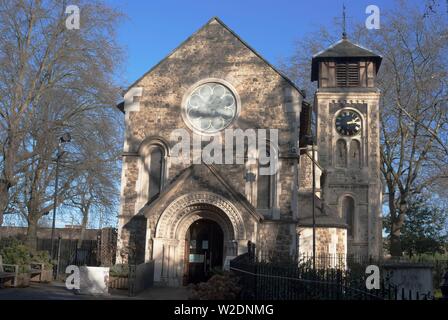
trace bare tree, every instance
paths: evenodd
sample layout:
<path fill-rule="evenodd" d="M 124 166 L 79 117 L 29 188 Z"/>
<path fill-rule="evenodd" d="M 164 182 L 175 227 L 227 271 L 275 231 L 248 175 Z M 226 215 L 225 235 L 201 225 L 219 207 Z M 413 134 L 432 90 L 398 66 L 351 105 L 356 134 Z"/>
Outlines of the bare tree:
<path fill-rule="evenodd" d="M 67 1 L 54 1 L 0 0 L 0 185 L 0 216 L 11 209 L 18 209 L 27 218 L 29 243 L 35 242 L 36 228 L 39 219 L 53 208 L 49 199 L 55 174 L 54 169 L 54 158 L 59 135 L 66 131 L 74 131 L 74 140 L 77 135 L 76 130 L 83 121 L 89 117 L 92 110 L 107 110 L 112 113 L 112 107 L 118 99 L 119 90 L 113 83 L 113 77 L 122 56 L 121 51 L 115 41 L 115 27 L 120 17 L 119 13 L 98 1 L 69 1 L 81 8 L 81 30 L 67 30 L 66 25 L 67 16 L 65 12 Z M 60 204 L 71 183 L 80 173 L 75 156 L 79 146 L 75 142 L 62 165 L 62 180 L 58 203 Z"/>
<path fill-rule="evenodd" d="M 447 89 L 448 69 L 448 30 L 447 17 L 442 17 L 435 13 L 425 14 L 409 8 L 402 7 L 388 17 L 386 27 L 372 39 L 373 45 L 383 48 L 384 61 L 383 70 L 378 81 L 383 93 L 381 105 L 382 146 L 381 151 L 383 176 L 387 189 L 386 199 L 391 219 L 391 254 L 399 257 L 402 253 L 400 235 L 411 200 L 424 191 L 434 189 L 448 177 L 448 93 Z"/>
<path fill-rule="evenodd" d="M 70 207 L 75 208 L 81 213 L 82 220 L 81 225 L 81 235 L 78 244 L 79 247 L 84 239 L 85 231 L 87 227 L 89 220 L 94 213 L 104 213 L 107 215 L 115 215 L 115 210 L 119 202 L 119 192 L 118 194 L 120 176 L 119 165 L 119 161 L 122 143 L 118 140 L 117 129 L 117 123 L 120 123 L 118 117 L 122 115 L 115 117 L 104 117 L 99 119 L 96 117 L 92 117 L 80 125 L 86 133 L 82 141 L 76 161 L 80 166 L 76 169 L 81 173 L 71 183 L 68 193 L 66 205 Z"/>
<path fill-rule="evenodd" d="M 430 11 L 427 6 L 423 12 L 416 8 L 409 6 L 404 2 L 397 1 L 395 10 L 383 15 L 381 29 L 377 31 L 369 31 L 361 24 L 354 27 L 350 37 L 351 41 L 363 44 L 383 56 L 383 63 L 378 76 L 378 85 L 382 92 L 382 97 L 380 106 L 382 131 L 381 141 L 382 175 L 387 190 L 385 200 L 391 219 L 391 254 L 399 257 L 402 253 L 400 241 L 400 231 L 408 214 L 410 201 L 422 192 L 444 192 L 440 185 L 445 185 L 448 174 L 448 81 L 448 20 L 445 12 L 440 12 L 440 6 L 433 5 L 436 1 L 431 1 Z M 283 62 L 283 69 L 294 77 L 305 76 L 309 79 L 310 49 L 315 53 L 328 46 L 329 33 L 323 29 L 313 35 L 309 36 L 307 41 L 301 43 L 296 55 L 289 61 Z M 305 86 L 313 90 L 308 82 Z"/>

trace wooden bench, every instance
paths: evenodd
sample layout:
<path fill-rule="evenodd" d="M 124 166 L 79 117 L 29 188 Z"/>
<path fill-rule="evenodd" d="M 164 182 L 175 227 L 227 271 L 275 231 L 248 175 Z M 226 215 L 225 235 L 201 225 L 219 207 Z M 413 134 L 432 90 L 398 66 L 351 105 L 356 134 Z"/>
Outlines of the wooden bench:
<path fill-rule="evenodd" d="M 42 274 L 44 270 L 44 264 L 40 263 L 30 263 L 30 271 L 29 269 L 30 277 L 30 281 L 36 281 L 36 279 L 34 278 L 38 277 L 37 281 L 40 282 L 42 282 Z"/>
<path fill-rule="evenodd" d="M 2 260 L 2 256 L 0 256 L 0 284 L 3 284 L 3 282 L 8 281 L 12 281 L 12 286 L 15 287 L 17 286 L 17 281 L 18 277 L 19 267 L 20 266 L 16 265 L 3 264 Z"/>

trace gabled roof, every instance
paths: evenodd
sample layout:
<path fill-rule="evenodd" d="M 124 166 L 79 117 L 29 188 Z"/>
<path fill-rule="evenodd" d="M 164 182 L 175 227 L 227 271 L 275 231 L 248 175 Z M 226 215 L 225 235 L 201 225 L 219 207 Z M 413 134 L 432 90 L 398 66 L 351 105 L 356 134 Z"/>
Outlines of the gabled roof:
<path fill-rule="evenodd" d="M 319 52 L 313 56 L 313 59 L 318 58 L 325 58 L 332 57 L 330 58 L 345 57 L 373 57 L 378 58 L 376 57 L 382 57 L 365 48 L 357 44 L 352 43 L 352 42 L 345 38 L 344 38 L 332 45 L 326 49 Z"/>
<path fill-rule="evenodd" d="M 382 57 L 367 49 L 357 44 L 353 43 L 346 38 L 344 38 L 332 45 L 326 49 L 319 52 L 313 56 L 312 61 L 312 81 L 318 80 L 318 70 L 319 72 L 318 63 L 320 61 L 329 59 L 348 58 L 366 58 L 375 62 L 377 70 L 376 69 L 377 73 L 381 64 Z"/>
<path fill-rule="evenodd" d="M 128 92 L 131 88 L 135 86 L 139 81 L 149 74 L 158 66 L 172 55 L 180 48 L 185 44 L 197 34 L 204 29 L 211 23 L 216 22 L 228 31 L 235 37 L 245 46 L 250 50 L 273 70 L 278 74 L 288 83 L 294 88 L 304 97 L 304 92 L 296 86 L 293 81 L 289 79 L 289 78 L 276 68 L 264 58 L 255 50 L 250 46 L 243 40 L 232 30 L 217 17 L 212 17 L 207 23 L 179 45 L 163 59 L 137 80 L 126 89 L 124 93 Z"/>
<path fill-rule="evenodd" d="M 140 210 L 139 215 L 143 215 L 147 216 L 151 213 L 157 212 L 161 212 L 175 199 L 187 192 L 186 190 L 206 191 L 218 194 L 231 201 L 238 209 L 247 213 L 257 221 L 264 220 L 264 216 L 258 212 L 254 206 L 246 199 L 246 197 L 234 189 L 229 181 L 221 175 L 215 166 L 203 163 L 201 164 L 192 165 L 181 172 L 173 179 L 157 197 L 153 199 Z"/>

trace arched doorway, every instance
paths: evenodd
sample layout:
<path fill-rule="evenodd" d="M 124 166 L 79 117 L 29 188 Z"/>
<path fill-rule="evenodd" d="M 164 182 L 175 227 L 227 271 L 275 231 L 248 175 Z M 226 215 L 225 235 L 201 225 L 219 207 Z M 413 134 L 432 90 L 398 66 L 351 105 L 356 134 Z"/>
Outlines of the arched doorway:
<path fill-rule="evenodd" d="M 219 224 L 214 221 L 207 219 L 201 219 L 196 221 L 191 225 L 186 234 L 186 246 L 184 284 L 195 283 L 206 281 L 210 276 L 213 270 L 222 268 L 223 264 L 223 258 L 224 236 L 223 231 Z"/>
<path fill-rule="evenodd" d="M 181 196 L 171 202 L 163 211 L 156 224 L 154 236 L 149 232 L 147 251 L 152 249 L 151 255 L 154 261 L 154 280 L 158 285 L 179 286 L 187 283 L 187 265 L 189 268 L 190 249 L 186 239 L 192 225 L 199 221 L 207 220 L 212 221 L 218 225 L 223 235 L 221 267 L 228 261 L 247 250 L 247 243 L 250 238 L 253 242 L 257 228 L 258 220 L 249 218 L 243 219 L 243 215 L 233 203 L 219 195 L 203 191 L 205 192 L 189 193 Z M 152 217 L 148 212 L 148 218 Z"/>

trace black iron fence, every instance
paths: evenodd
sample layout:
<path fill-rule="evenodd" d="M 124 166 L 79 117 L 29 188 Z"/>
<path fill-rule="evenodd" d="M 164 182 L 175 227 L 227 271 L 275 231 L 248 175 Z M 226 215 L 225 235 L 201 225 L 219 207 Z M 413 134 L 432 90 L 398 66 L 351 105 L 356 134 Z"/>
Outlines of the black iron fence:
<path fill-rule="evenodd" d="M 98 253 L 98 240 L 83 240 L 80 244 L 78 240 L 60 239 L 60 238 L 53 242 L 55 255 L 53 260 L 54 266 L 54 274 L 63 275 L 65 272 L 66 267 L 70 265 L 85 266 L 99 266 L 100 264 Z M 36 251 L 44 251 L 51 252 L 51 239 L 37 239 Z M 0 241 L 0 249 L 10 246 L 14 241 L 18 241 L 14 238 L 2 238 Z"/>
<path fill-rule="evenodd" d="M 112 228 L 104 228 L 97 231 L 97 235 L 96 239 L 90 240 L 86 240 L 57 238 L 53 243 L 53 248 L 51 248 L 51 239 L 46 239 L 38 238 L 35 250 L 40 251 L 54 252 L 53 262 L 55 266 L 54 270 L 56 274 L 63 274 L 67 266 L 71 265 L 82 266 L 111 266 L 115 264 L 116 256 L 117 230 Z M 25 235 L 17 235 L 0 239 L 0 249 L 10 246 L 17 242 L 25 244 Z"/>
<path fill-rule="evenodd" d="M 70 265 L 83 266 L 98 266 L 101 264 L 98 260 L 98 240 L 83 240 L 80 244 L 78 240 L 61 239 L 57 239 L 54 244 L 55 248 L 54 249 L 55 254 L 54 261 L 56 265 L 54 270 L 59 274 L 64 274 L 66 267 Z M 51 239 L 38 239 L 37 244 L 37 251 L 46 251 L 51 252 Z"/>
<path fill-rule="evenodd" d="M 372 259 L 352 260 L 348 259 L 338 267 L 335 263 L 343 260 L 329 256 L 325 259 L 321 256 L 321 268 L 312 269 L 308 260 L 297 263 L 282 261 L 265 261 L 255 258 L 254 252 L 249 247 L 249 252 L 231 261 L 230 268 L 239 278 L 239 284 L 242 290 L 240 298 L 244 300 L 409 300 L 415 300 L 432 299 L 431 293 L 422 293 L 414 291 L 406 291 L 390 284 L 387 279 L 380 279 L 380 289 L 367 290 L 365 268 L 357 267 L 363 265 L 366 260 L 372 262 Z M 325 263 L 331 263 L 334 267 L 328 267 Z"/>
<path fill-rule="evenodd" d="M 316 269 L 338 269 L 356 271 L 365 270 L 366 266 L 371 265 L 376 265 L 381 268 L 384 263 L 388 261 L 381 257 L 368 256 L 361 254 L 316 254 Z M 443 256 L 436 256 L 422 255 L 424 256 L 404 257 L 399 261 L 403 262 L 414 263 L 429 265 L 432 267 L 432 274 L 434 289 L 436 290 L 440 290 L 440 285 L 446 272 L 448 272 L 448 259 Z M 311 269 L 313 261 L 312 255 L 307 253 L 293 256 L 286 254 L 279 257 L 279 253 L 275 251 L 257 250 L 256 254 L 256 258 L 258 261 L 269 262 L 277 264 L 296 262 Z M 253 253 L 255 256 L 255 247 L 253 247 Z M 402 294 L 400 290 L 399 295 Z"/>
<path fill-rule="evenodd" d="M 335 268 L 340 269 L 355 268 L 358 266 L 365 266 L 373 264 L 379 265 L 383 262 L 379 257 L 369 256 L 358 254 L 317 254 L 315 260 L 316 268 L 320 269 L 325 268 Z M 283 263 L 298 262 L 299 264 L 312 266 L 313 262 L 313 255 L 308 253 L 292 255 L 288 253 L 283 253 L 281 254 L 277 251 L 257 250 L 256 255 L 254 250 L 253 253 L 258 261 L 261 261 L 275 263 Z"/>

